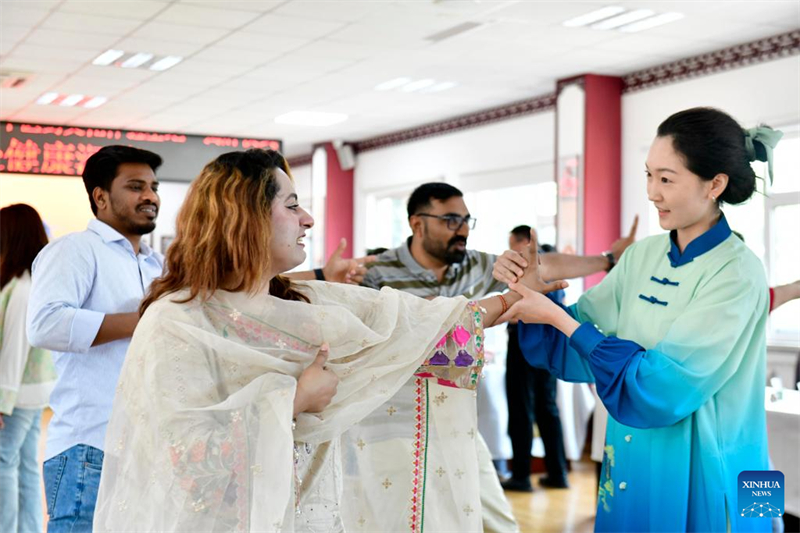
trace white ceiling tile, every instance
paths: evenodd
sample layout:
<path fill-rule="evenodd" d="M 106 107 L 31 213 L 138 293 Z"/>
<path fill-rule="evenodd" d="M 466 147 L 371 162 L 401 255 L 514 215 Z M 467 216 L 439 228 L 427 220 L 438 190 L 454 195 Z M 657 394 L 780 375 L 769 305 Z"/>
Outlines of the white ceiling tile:
<path fill-rule="evenodd" d="M 38 24 L 47 17 L 49 13 L 49 9 L 26 3 L 18 2 L 12 3 L 3 2 L 1 7 L 2 11 L 2 17 L 0 17 L 0 29 L 3 33 L 8 29 L 30 29 Z"/>
<path fill-rule="evenodd" d="M 601 51 L 624 52 L 631 54 L 640 55 L 653 64 L 663 63 L 669 60 L 681 58 L 687 55 L 695 55 L 699 52 L 715 50 L 720 47 L 718 43 L 710 42 L 705 42 L 701 40 L 691 41 L 651 34 L 646 32 L 631 34 L 620 34 L 612 40 L 595 45 L 594 48 Z"/>
<path fill-rule="evenodd" d="M 44 46 L 22 43 L 15 48 L 8 58 L 26 58 L 36 60 L 64 60 L 71 63 L 82 63 L 91 61 L 99 53 L 94 49 L 89 49 L 65 48 L 49 46 Z"/>
<path fill-rule="evenodd" d="M 183 132 L 185 127 L 193 122 L 197 119 L 196 114 L 172 114 L 161 113 L 145 117 L 131 122 L 128 126 L 128 129 L 176 132 Z"/>
<path fill-rule="evenodd" d="M 0 68 L 11 70 L 17 70 L 39 74 L 67 74 L 79 69 L 86 62 L 66 59 L 59 59 L 44 57 L 28 58 L 18 57 L 13 53 L 0 59 Z"/>
<path fill-rule="evenodd" d="M 27 28 L 9 27 L 3 27 L 0 30 L 0 56 L 8 54 L 31 30 Z"/>
<path fill-rule="evenodd" d="M 122 36 L 133 30 L 142 23 L 138 20 L 107 17 L 77 13 L 70 13 L 58 11 L 49 16 L 41 25 L 44 28 L 68 31 L 87 32 L 102 33 Z"/>
<path fill-rule="evenodd" d="M 119 41 L 119 37 L 111 34 L 67 31 L 42 28 L 33 30 L 25 40 L 25 43 L 40 46 L 56 46 L 62 48 L 95 49 L 98 55 Z"/>
<path fill-rule="evenodd" d="M 532 22 L 539 25 L 559 25 L 564 21 L 598 9 L 604 5 L 593 2 L 569 2 L 545 0 L 535 0 L 513 3 L 492 13 L 492 18 L 496 19 L 521 20 Z M 629 7 L 634 2 L 617 2 Z"/>
<path fill-rule="evenodd" d="M 258 33 L 270 36 L 275 35 L 287 35 L 295 37 L 313 39 L 320 37 L 339 29 L 345 25 L 345 22 L 329 21 L 271 14 L 271 13 L 262 16 L 243 28 L 242 31 L 248 33 Z"/>
<path fill-rule="evenodd" d="M 227 34 L 229 30 L 217 28 L 204 28 L 200 30 L 196 27 L 158 22 L 148 22 L 146 25 L 140 28 L 130 36 L 139 39 L 151 39 L 196 44 L 208 44 L 218 40 Z"/>
<path fill-rule="evenodd" d="M 106 127 L 125 128 L 127 124 L 143 118 L 147 115 L 132 108 L 118 108 L 106 107 L 105 105 L 99 108 L 87 110 L 83 109 L 84 113 L 80 114 L 70 121 L 71 125 L 80 123 L 87 125 Z"/>
<path fill-rule="evenodd" d="M 228 77 L 214 72 L 204 73 L 177 72 L 171 69 L 170 70 L 159 74 L 146 84 L 149 86 L 156 87 L 160 87 L 167 92 L 171 90 L 176 92 L 181 91 L 186 94 L 190 94 L 204 90 L 228 80 Z"/>
<path fill-rule="evenodd" d="M 85 109 L 82 108 L 32 104 L 22 109 L 13 115 L 12 119 L 15 121 L 33 122 L 47 124 L 61 124 L 84 113 Z"/>
<path fill-rule="evenodd" d="M 227 48 L 215 46 L 202 50 L 193 56 L 191 60 L 199 60 L 210 63 L 219 64 L 234 63 L 238 65 L 245 65 L 253 67 L 263 65 L 280 55 L 280 53 L 268 52 L 257 50 L 241 48 Z"/>
<path fill-rule="evenodd" d="M 288 2 L 274 10 L 274 13 L 321 20 L 332 20 L 348 22 L 356 21 L 374 11 L 382 8 L 384 3 L 379 1 L 351 2 L 323 0 L 305 0 L 301 1 Z"/>
<path fill-rule="evenodd" d="M 202 6 L 203 7 L 225 9 L 248 11 L 267 12 L 272 10 L 284 3 L 288 0 L 246 0 L 242 1 L 226 0 L 180 0 L 180 3 Z"/>
<path fill-rule="evenodd" d="M 760 2 L 722 2 L 714 3 L 715 10 L 714 15 L 720 20 L 726 21 L 728 20 L 748 24 L 763 24 L 790 29 L 800 28 L 800 3 L 795 0 L 778 0 L 780 1 Z"/>
<path fill-rule="evenodd" d="M 309 39 L 280 35 L 274 35 L 254 33 L 237 32 L 220 40 L 216 45 L 227 48 L 238 48 L 259 51 L 269 54 L 284 53 L 298 48 L 309 43 Z"/>
<path fill-rule="evenodd" d="M 207 7 L 193 4 L 173 4 L 154 19 L 159 22 L 191 26 L 216 28 L 231 29 L 238 28 L 252 21 L 261 14 L 256 11 L 245 11 Z"/>
<path fill-rule="evenodd" d="M 225 84 L 203 92 L 200 96 L 204 98 L 225 100 L 234 102 L 238 105 L 244 105 L 263 98 L 270 94 L 270 91 L 260 90 L 258 88 L 244 89 L 235 89 L 226 87 Z"/>
<path fill-rule="evenodd" d="M 143 52 L 152 53 L 158 56 L 175 55 L 173 56 L 187 57 L 203 49 L 204 45 L 200 44 L 185 43 L 172 41 L 147 38 L 127 38 L 116 43 L 115 48 L 129 52 Z"/>
<path fill-rule="evenodd" d="M 424 39 L 429 34 L 417 28 L 398 25 L 388 25 L 380 26 L 361 24 L 353 24 L 327 36 L 329 40 L 348 43 L 357 43 L 363 45 L 379 45 L 389 47 L 401 47 L 405 49 L 418 49 L 430 46 L 431 42 Z"/>
<path fill-rule="evenodd" d="M 59 6 L 59 10 L 63 12 L 85 14 L 135 20 L 146 20 L 157 14 L 160 11 L 168 8 L 170 3 L 161 1 L 135 0 L 120 0 L 108 1 L 86 0 L 68 0 Z"/>
<path fill-rule="evenodd" d="M 221 62 L 221 61 L 212 62 L 199 59 L 196 56 L 182 62 L 165 72 L 165 74 L 170 74 L 175 77 L 179 77 L 183 75 L 204 76 L 208 76 L 213 79 L 218 79 L 217 83 L 224 80 L 241 75 L 251 70 L 251 66 L 234 61 Z"/>

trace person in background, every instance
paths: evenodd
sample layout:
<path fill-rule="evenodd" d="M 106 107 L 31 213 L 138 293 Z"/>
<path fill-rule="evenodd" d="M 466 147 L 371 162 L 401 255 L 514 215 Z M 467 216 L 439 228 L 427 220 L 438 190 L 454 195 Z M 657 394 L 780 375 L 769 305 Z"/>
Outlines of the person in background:
<path fill-rule="evenodd" d="M 67 235 L 49 244 L 40 252 L 33 265 L 27 332 L 31 345 L 53 351 L 58 377 L 50 402 L 53 413 L 48 429 L 43 471 L 50 533 L 91 531 L 93 515 L 104 455 L 103 444 L 118 377 L 131 336 L 138 322 L 137 308 L 152 280 L 162 274 L 163 258 L 141 239 L 155 229 L 160 204 L 156 171 L 163 161 L 156 153 L 127 146 L 115 145 L 102 148 L 86 161 L 83 179 L 94 217 L 85 231 Z"/>
<path fill-rule="evenodd" d="M 527 363 L 520 350 L 517 332 L 517 324 L 514 320 L 508 324 L 508 341 L 506 377 L 506 392 L 508 407 L 508 434 L 512 443 L 513 459 L 511 477 L 500 484 L 506 490 L 528 492 L 533 490 L 530 479 L 530 458 L 533 441 L 533 423 L 537 424 L 544 445 L 547 476 L 540 479 L 539 484 L 549 488 L 568 488 L 567 473 L 567 462 L 564 448 L 562 427 L 556 397 L 557 381 L 554 375 L 544 369 L 533 367 Z M 509 238 L 509 249 L 520 253 L 530 244 L 531 226 L 521 225 L 512 229 Z M 561 290 L 552 293 L 552 297 L 561 303 L 565 293 Z M 541 252 L 556 251 L 551 245 L 540 245 Z"/>
<path fill-rule="evenodd" d="M 41 218 L 34 208 L 25 204 L 15 204 L 0 209 L 0 495 L 0 531 L 8 533 L 41 531 L 43 523 L 39 469 L 37 455 L 41 415 L 46 405 L 56 377 L 50 353 L 31 346 L 27 340 L 25 320 L 31 283 L 30 269 L 35 257 L 48 241 Z"/>
<path fill-rule="evenodd" d="M 442 181 L 421 184 L 410 195 L 407 205 L 408 222 L 413 234 L 402 244 L 381 254 L 369 266 L 361 285 L 375 289 L 394 288 L 424 298 L 464 296 L 473 299 L 504 290 L 506 285 L 491 278 L 494 263 L 511 264 L 511 259 L 467 248 L 468 237 L 476 224 L 459 189 Z M 463 468 L 442 467 L 436 476 L 438 486 L 458 487 L 475 468 L 480 479 L 480 509 L 475 515 L 481 518 L 484 531 L 507 533 L 518 529 L 509 503 L 503 492 L 486 442 L 475 426 L 477 413 L 476 399 L 471 391 L 455 390 L 438 383 L 429 383 L 427 394 L 453 413 L 437 420 L 438 430 L 451 435 L 451 446 L 462 446 L 475 455 L 466 475 Z M 353 497 L 354 509 L 349 529 L 395 530 L 410 522 L 403 514 L 389 515 L 381 510 L 390 507 L 389 500 L 400 497 L 409 499 L 416 481 L 409 470 L 387 470 L 387 477 L 394 483 L 391 493 L 370 477 L 354 477 L 351 486 L 345 478 L 346 489 Z M 405 454 L 411 455 L 421 445 L 408 435 L 400 439 L 391 428 L 401 426 L 400 419 L 413 428 L 416 414 L 413 410 L 420 397 L 414 380 L 410 380 L 389 402 L 347 433 L 355 442 L 379 430 Z M 541 256 L 543 280 L 555 280 L 582 277 L 608 269 L 633 240 L 628 235 L 615 241 L 606 255 L 581 256 L 553 253 Z M 454 506 L 455 501 L 446 490 L 426 492 L 425 501 L 428 508 Z M 366 448 L 356 456 L 364 472 L 382 460 L 377 450 Z M 446 465 L 450 463 L 446 449 L 427 448 L 427 464 Z M 465 505 L 473 511 L 477 502 L 462 501 L 453 511 L 461 514 Z M 382 522 L 358 522 L 363 517 L 379 516 Z M 392 526 L 387 520 L 397 520 Z"/>

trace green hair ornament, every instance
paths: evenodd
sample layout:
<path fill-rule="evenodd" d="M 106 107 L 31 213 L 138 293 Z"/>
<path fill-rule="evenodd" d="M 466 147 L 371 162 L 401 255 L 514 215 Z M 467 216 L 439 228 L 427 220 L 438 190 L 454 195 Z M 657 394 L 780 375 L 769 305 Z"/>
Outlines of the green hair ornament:
<path fill-rule="evenodd" d="M 783 136 L 783 132 L 771 128 L 767 126 L 760 126 L 744 130 L 745 140 L 745 145 L 750 162 L 758 160 L 767 162 L 770 181 L 771 186 L 773 182 L 773 151 L 779 141 Z M 755 145 L 756 142 L 763 146 L 765 157 L 763 158 L 759 157 Z"/>

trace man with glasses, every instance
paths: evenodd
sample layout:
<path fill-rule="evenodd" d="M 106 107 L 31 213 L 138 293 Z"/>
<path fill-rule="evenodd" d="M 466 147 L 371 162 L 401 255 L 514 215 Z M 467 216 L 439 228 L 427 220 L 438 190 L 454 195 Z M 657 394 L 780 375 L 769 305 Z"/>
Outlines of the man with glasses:
<path fill-rule="evenodd" d="M 407 204 L 409 221 L 413 234 L 403 245 L 379 255 L 376 261 L 370 264 L 361 285 L 377 289 L 389 287 L 411 293 L 424 298 L 464 296 L 470 299 L 482 298 L 487 294 L 506 290 L 506 284 L 493 279 L 492 270 L 496 261 L 508 261 L 493 254 L 467 249 L 468 232 L 476 227 L 476 219 L 471 217 L 460 190 L 446 183 L 436 182 L 423 184 L 413 191 Z M 477 462 L 479 466 L 480 501 L 484 532 L 506 532 L 519 530 L 509 504 L 504 495 L 493 466 L 488 446 L 473 427 Z M 605 255 L 583 257 L 553 253 L 541 256 L 541 273 L 545 280 L 578 278 L 609 269 L 634 238 L 628 237 L 615 242 Z M 397 406 L 413 406 L 413 379 L 387 405 L 377 409 L 361 425 L 365 427 L 387 427 L 397 421 Z M 475 414 L 476 406 L 473 392 L 430 383 L 428 397 L 462 401 L 465 409 Z M 428 449 L 427 466 L 440 479 L 448 469 L 437 470 L 438 462 L 446 463 L 445 451 Z M 369 461 L 385 463 L 386 458 L 369 456 L 366 447 L 358 453 L 366 469 Z M 439 500 L 443 506 L 449 500 L 430 490 L 425 497 L 425 506 Z M 364 523 L 359 521 L 358 525 L 367 529 L 381 529 L 377 523 Z M 361 487 L 353 493 L 371 493 L 366 487 Z M 412 441 L 408 440 L 408 457 L 412 455 Z M 374 508 L 363 514 L 381 515 Z M 443 454 L 439 459 L 433 454 Z"/>

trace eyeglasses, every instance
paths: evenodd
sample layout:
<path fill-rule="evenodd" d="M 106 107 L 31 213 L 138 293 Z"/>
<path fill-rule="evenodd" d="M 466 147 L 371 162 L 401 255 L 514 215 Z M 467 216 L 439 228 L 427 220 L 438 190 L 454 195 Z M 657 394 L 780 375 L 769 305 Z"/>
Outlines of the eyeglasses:
<path fill-rule="evenodd" d="M 477 219 L 469 216 L 464 217 L 456 215 L 438 215 L 423 213 L 419 213 L 415 216 L 435 218 L 446 222 L 448 230 L 458 231 L 464 223 L 470 230 L 475 229 Z"/>

